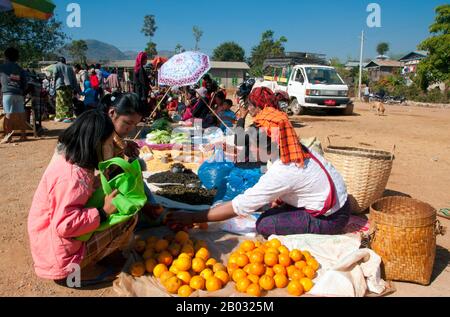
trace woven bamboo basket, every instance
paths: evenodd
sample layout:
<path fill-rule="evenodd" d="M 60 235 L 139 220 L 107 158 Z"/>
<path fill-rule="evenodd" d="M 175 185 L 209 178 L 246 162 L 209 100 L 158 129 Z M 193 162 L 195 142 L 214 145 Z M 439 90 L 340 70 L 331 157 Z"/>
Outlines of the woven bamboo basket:
<path fill-rule="evenodd" d="M 326 159 L 331 162 L 336 169 L 340 172 L 346 184 L 351 210 L 354 213 L 361 213 L 367 209 L 373 202 L 382 197 L 390 175 L 393 163 L 394 156 L 391 152 L 377 150 L 349 147 L 329 146 L 324 150 Z"/>
<path fill-rule="evenodd" d="M 370 209 L 370 223 L 373 234 L 370 245 L 373 250 L 382 257 L 383 267 L 383 272 L 387 280 L 393 280 L 413 282 L 425 285 L 429 285 L 434 263 L 436 250 L 436 223 L 436 210 L 428 204 L 408 197 L 402 197 L 394 196 L 380 199 L 373 204 Z"/>

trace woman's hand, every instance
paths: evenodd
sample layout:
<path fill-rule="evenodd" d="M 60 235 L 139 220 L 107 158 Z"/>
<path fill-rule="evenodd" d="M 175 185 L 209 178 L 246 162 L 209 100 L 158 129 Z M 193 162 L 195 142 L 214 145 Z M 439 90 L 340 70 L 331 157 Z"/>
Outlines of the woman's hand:
<path fill-rule="evenodd" d="M 140 153 L 138 144 L 132 141 L 127 140 L 125 142 L 126 147 L 125 145 L 124 153 L 127 157 L 132 158 L 136 158 L 138 157 Z"/>
<path fill-rule="evenodd" d="M 117 212 L 117 209 L 112 202 L 113 200 L 117 195 L 119 193 L 117 189 L 116 189 L 110 194 L 105 196 L 104 204 L 103 209 L 108 216 L 113 214 Z"/>
<path fill-rule="evenodd" d="M 169 212 L 166 217 L 165 221 L 169 227 L 171 227 L 175 225 L 185 227 L 192 227 L 195 222 L 194 217 L 194 213 L 183 211 L 179 211 Z"/>

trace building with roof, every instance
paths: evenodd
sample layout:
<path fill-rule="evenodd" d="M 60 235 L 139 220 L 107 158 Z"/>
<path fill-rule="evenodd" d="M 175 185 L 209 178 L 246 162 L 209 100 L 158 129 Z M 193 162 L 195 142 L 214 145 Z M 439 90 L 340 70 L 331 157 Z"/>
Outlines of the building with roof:
<path fill-rule="evenodd" d="M 382 59 L 375 59 L 366 64 L 364 68 L 368 70 L 370 80 L 371 82 L 379 81 L 381 78 L 389 76 L 401 71 L 403 67 L 403 63 L 399 61 L 394 60 Z"/>
<path fill-rule="evenodd" d="M 421 62 L 420 61 L 428 56 L 428 52 L 424 51 L 412 51 L 401 58 L 398 60 L 404 64 L 402 71 L 402 74 L 406 75 L 407 74 L 416 73 L 417 69 L 417 65 Z"/>

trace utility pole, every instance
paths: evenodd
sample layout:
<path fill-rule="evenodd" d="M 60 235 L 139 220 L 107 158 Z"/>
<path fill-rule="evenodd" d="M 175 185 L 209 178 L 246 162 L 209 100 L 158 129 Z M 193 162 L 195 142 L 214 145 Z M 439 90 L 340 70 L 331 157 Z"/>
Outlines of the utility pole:
<path fill-rule="evenodd" d="M 364 30 L 362 30 L 361 36 L 361 40 L 360 57 L 359 74 L 358 98 L 360 102 L 361 100 L 361 94 L 362 76 L 362 71 L 363 55 L 364 37 Z"/>

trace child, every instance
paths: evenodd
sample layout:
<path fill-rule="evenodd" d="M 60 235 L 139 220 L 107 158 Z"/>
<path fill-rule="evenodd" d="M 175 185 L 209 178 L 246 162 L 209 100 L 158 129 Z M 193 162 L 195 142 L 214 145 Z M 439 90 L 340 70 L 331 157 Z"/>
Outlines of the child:
<path fill-rule="evenodd" d="M 86 208 L 85 206 L 95 189 L 96 179 L 94 172 L 103 157 L 102 148 L 105 143 L 112 142 L 114 126 L 110 118 L 105 113 L 95 110 L 91 110 L 82 114 L 59 138 L 56 151 L 40 182 L 33 199 L 28 218 L 28 231 L 35 272 L 39 277 L 63 283 L 68 276 L 74 269 L 74 265 L 79 265 L 81 269 L 81 279 L 82 287 L 92 273 L 96 263 L 103 258 L 126 245 L 136 224 L 136 217 L 129 221 L 115 226 L 107 230 L 94 234 L 91 239 L 84 243 L 75 238 L 93 231 L 110 215 L 116 213 L 116 208 L 112 203 L 113 198 L 118 194 L 116 190 L 105 197 L 103 208 Z M 89 283 L 105 282 L 97 278 Z"/>
<path fill-rule="evenodd" d="M 233 105 L 233 104 L 232 100 L 228 99 L 226 99 L 223 103 L 222 108 L 221 106 L 218 110 L 218 116 L 224 121 L 228 128 L 232 128 L 236 121 L 236 117 L 235 113 L 230 109 Z M 225 134 L 226 132 L 226 128 L 222 123 L 220 127 Z"/>
<path fill-rule="evenodd" d="M 84 90 L 81 94 L 85 97 L 84 100 L 85 109 L 92 109 L 96 107 L 97 102 L 96 98 L 97 96 L 96 91 L 92 88 L 91 83 L 90 81 L 86 80 L 84 83 Z"/>

